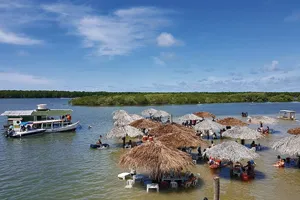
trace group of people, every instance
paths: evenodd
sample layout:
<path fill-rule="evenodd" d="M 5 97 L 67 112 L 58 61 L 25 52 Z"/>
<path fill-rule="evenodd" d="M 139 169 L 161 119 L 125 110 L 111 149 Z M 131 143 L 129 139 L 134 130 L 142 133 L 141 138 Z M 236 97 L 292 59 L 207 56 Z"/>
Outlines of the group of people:
<path fill-rule="evenodd" d="M 235 163 L 232 168 L 230 172 L 232 177 L 236 173 L 240 175 L 242 179 L 247 179 L 256 177 L 255 176 L 255 171 L 254 173 L 255 164 L 253 160 L 247 162 L 247 165 L 243 166 L 242 163 L 238 162 Z"/>

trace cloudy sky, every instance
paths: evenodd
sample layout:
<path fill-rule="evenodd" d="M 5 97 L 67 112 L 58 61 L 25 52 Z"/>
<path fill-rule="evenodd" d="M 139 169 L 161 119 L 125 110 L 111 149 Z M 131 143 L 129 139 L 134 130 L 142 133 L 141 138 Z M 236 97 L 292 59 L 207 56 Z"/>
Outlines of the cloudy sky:
<path fill-rule="evenodd" d="M 220 0 L 205 1 L 143 0 L 72 0 L 0 0 L 0 89 L 39 89 L 104 91 L 300 91 L 300 0 L 254 0 L 250 1 L 230 0 L 226 1 Z"/>

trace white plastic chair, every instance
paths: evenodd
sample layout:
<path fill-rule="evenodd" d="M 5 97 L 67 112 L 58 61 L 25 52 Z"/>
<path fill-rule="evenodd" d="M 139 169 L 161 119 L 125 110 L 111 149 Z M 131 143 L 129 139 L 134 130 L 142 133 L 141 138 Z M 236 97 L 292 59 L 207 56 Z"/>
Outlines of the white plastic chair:
<path fill-rule="evenodd" d="M 197 160 L 193 160 L 193 162 L 196 166 L 197 163 Z"/>
<path fill-rule="evenodd" d="M 127 180 L 125 188 L 132 188 L 134 183 L 134 180 Z"/>
<path fill-rule="evenodd" d="M 197 186 L 198 182 L 198 179 L 195 179 L 192 183 L 193 186 Z"/>
<path fill-rule="evenodd" d="M 173 181 L 170 183 L 171 187 L 171 188 L 176 189 L 178 188 L 178 183 L 174 181 Z"/>

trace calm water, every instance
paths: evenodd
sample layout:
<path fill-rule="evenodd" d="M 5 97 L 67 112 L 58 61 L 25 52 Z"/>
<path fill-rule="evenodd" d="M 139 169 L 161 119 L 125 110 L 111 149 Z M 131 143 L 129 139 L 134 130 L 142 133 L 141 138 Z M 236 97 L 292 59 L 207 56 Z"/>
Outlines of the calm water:
<path fill-rule="evenodd" d="M 51 108 L 70 108 L 74 110 L 73 120 L 80 120 L 82 128 L 75 133 L 66 133 L 48 134 L 19 139 L 9 139 L 1 135 L 0 140 L 0 199 L 132 199 L 165 199 L 176 200 L 189 199 L 202 200 L 205 196 L 212 200 L 213 193 L 212 182 L 214 175 L 209 169 L 207 165 L 198 165 L 191 170 L 195 173 L 200 173 L 202 178 L 200 186 L 195 189 L 147 194 L 145 189 L 141 188 L 125 189 L 125 182 L 117 179 L 118 173 L 123 172 L 117 165 L 119 157 L 123 150 L 118 148 L 114 145 L 108 150 L 90 150 L 89 144 L 94 143 L 101 133 L 103 135 L 112 128 L 112 112 L 121 108 L 115 107 L 73 107 L 68 104 L 66 99 L 5 99 L 0 101 L 0 113 L 12 109 L 34 109 L 38 103 L 46 103 Z M 217 172 L 221 178 L 221 199 L 240 200 L 271 200 L 280 199 L 298 200 L 300 192 L 300 170 L 288 168 L 280 169 L 275 168 L 271 165 L 276 161 L 276 152 L 269 149 L 258 153 L 262 156 L 256 161 L 257 177 L 254 181 L 246 183 L 230 179 L 227 169 Z M 174 106 L 162 106 L 158 109 L 166 110 L 176 116 L 203 110 L 211 112 L 218 116 L 239 115 L 242 111 L 246 111 L 251 115 L 257 115 L 261 114 L 275 116 L 280 109 L 293 109 L 300 114 L 300 103 L 281 103 L 247 104 L 221 104 Z M 288 128 L 297 126 L 299 122 L 285 122 L 270 128 L 275 128 L 278 132 L 261 140 L 260 143 L 267 146 L 274 141 L 288 135 L 285 133 Z M 130 113 L 139 113 L 148 107 L 122 107 Z M 5 118 L 0 116 L 0 127 L 5 122 Z M 115 144 L 119 141 L 109 140 L 109 144 Z M 93 129 L 87 129 L 88 125 L 92 125 Z"/>

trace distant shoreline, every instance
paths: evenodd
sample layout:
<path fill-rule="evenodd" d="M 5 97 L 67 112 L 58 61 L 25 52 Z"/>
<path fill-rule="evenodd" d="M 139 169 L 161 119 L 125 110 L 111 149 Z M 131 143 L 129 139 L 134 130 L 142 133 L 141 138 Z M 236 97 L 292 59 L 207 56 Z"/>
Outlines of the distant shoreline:
<path fill-rule="evenodd" d="M 219 103 L 247 103 L 285 102 L 300 102 L 300 92 L 177 92 L 153 93 L 139 92 L 106 92 L 102 91 L 98 92 L 70 91 L 56 91 L 34 90 L 26 91 L 28 90 L 0 90 L 0 99 L 7 98 L 70 98 L 69 103 L 75 106 L 147 106 L 170 105 L 187 105 Z"/>

